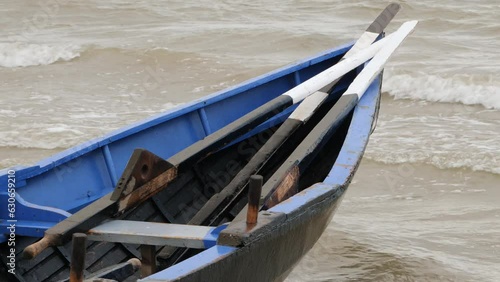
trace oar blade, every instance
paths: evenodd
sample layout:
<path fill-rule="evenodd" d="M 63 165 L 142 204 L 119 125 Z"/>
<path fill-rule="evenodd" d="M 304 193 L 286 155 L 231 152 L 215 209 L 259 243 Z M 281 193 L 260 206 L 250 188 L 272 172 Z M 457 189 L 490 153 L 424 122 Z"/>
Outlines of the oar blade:
<path fill-rule="evenodd" d="M 377 52 L 370 62 L 365 66 L 361 72 L 353 81 L 346 91 L 344 95 L 356 94 L 360 99 L 368 87 L 383 69 L 385 65 L 396 50 L 402 43 L 414 30 L 419 21 L 407 21 L 397 31 L 392 34 L 391 40 L 387 42 L 379 52 Z"/>

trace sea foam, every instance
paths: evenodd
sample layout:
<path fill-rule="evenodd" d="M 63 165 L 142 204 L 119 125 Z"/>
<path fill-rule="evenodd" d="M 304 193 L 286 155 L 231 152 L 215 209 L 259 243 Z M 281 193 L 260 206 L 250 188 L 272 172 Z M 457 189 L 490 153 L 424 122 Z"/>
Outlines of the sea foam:
<path fill-rule="evenodd" d="M 22 67 L 42 65 L 48 65 L 58 61 L 68 61 L 80 56 L 81 47 L 72 44 L 60 45 L 38 44 L 14 43 L 0 43 L 0 66 L 9 68 L 16 67 Z"/>
<path fill-rule="evenodd" d="M 500 85 L 491 77 L 484 79 L 472 79 L 472 75 L 467 79 L 459 75 L 446 78 L 437 75 L 419 74 L 414 75 L 406 74 L 392 74 L 386 77 L 384 83 L 384 90 L 389 92 L 389 94 L 397 99 L 418 99 L 436 102 L 461 103 L 467 105 L 481 105 L 489 109 L 500 109 Z"/>

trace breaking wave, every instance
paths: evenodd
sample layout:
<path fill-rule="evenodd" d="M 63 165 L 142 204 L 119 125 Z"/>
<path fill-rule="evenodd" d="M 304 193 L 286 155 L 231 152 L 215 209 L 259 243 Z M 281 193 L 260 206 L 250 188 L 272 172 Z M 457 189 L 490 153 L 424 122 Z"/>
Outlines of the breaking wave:
<path fill-rule="evenodd" d="M 489 121 L 477 115 L 459 112 L 455 113 L 432 113 L 437 109 L 428 104 L 427 112 L 416 110 L 417 116 L 397 114 L 389 116 L 382 114 L 377 130 L 373 133 L 366 151 L 365 158 L 381 163 L 398 165 L 403 164 L 420 164 L 431 165 L 440 169 L 463 169 L 475 171 L 479 171 L 496 174 L 500 174 L 500 157 L 498 153 L 500 149 L 499 143 L 496 141 L 500 124 L 493 120 Z M 392 104 L 388 107 L 396 107 L 396 104 Z M 491 113 L 496 110 L 485 110 Z"/>
<path fill-rule="evenodd" d="M 386 76 L 384 83 L 384 88 L 389 94 L 397 99 L 417 99 L 435 102 L 461 103 L 467 105 L 481 105 L 489 109 L 500 109 L 500 85 L 494 80 L 493 76 L 487 77 L 476 77 L 468 75 L 467 77 L 458 75 L 453 77 L 445 78 L 435 75 L 424 75 L 396 74 L 394 75 Z"/>
<path fill-rule="evenodd" d="M 415 152 L 397 152 L 390 154 L 379 151 L 375 152 L 371 151 L 365 155 L 366 158 L 381 163 L 394 165 L 425 164 L 433 166 L 440 169 L 465 169 L 480 172 L 485 172 L 500 175 L 500 160 L 494 153 L 480 153 L 470 154 L 461 152 L 451 153 L 445 153 L 441 152 L 437 153 Z"/>
<path fill-rule="evenodd" d="M 80 56 L 81 48 L 82 47 L 70 44 L 62 45 L 38 44 L 14 43 L 0 43 L 0 66 L 9 68 L 18 67 L 22 67 L 44 65 L 48 65 L 58 61 L 68 61 Z"/>

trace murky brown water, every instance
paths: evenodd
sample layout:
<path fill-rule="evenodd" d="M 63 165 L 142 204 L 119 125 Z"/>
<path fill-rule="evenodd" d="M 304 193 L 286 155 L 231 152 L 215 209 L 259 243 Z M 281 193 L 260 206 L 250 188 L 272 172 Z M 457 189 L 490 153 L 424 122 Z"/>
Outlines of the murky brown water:
<path fill-rule="evenodd" d="M 500 81 L 499 23 L 500 3 L 494 0 L 476 1 L 445 1 L 402 2 L 403 8 L 388 30 L 392 32 L 403 20 L 421 19 L 417 30 L 398 52 L 386 69 L 381 112 L 377 129 L 372 136 L 363 162 L 337 214 L 322 238 L 289 277 L 289 281 L 497 281 L 500 274 Z M 384 1 L 259 1 L 96 1 L 42 0 L 39 4 L 32 1 L 11 1 L 0 4 L 0 168 L 22 163 L 27 164 L 125 125 L 331 47 L 355 39 L 388 3 Z"/>

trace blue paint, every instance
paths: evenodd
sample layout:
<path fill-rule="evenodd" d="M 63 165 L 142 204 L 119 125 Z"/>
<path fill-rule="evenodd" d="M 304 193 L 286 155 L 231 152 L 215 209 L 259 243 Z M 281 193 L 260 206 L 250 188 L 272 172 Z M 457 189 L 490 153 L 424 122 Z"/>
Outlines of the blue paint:
<path fill-rule="evenodd" d="M 135 148 L 144 148 L 162 157 L 167 158 L 206 136 L 207 131 L 212 132 L 217 130 L 296 85 L 296 77 L 305 80 L 328 67 L 349 49 L 350 43 L 337 48 L 329 50 L 316 56 L 282 68 L 198 100 L 183 105 L 93 140 L 84 143 L 45 159 L 32 166 L 16 168 L 16 183 L 17 191 L 27 203 L 73 213 L 112 191 L 130 156 Z M 42 224 L 26 234 L 37 236 L 41 235 L 40 228 L 52 225 L 61 220 L 61 214 L 46 211 L 53 217 L 47 215 Z M 27 205 L 21 219 L 27 231 L 40 211 L 45 209 L 34 208 Z M 7 175 L 8 169 L 0 170 L 0 206 L 6 206 Z M 289 112 L 284 112 L 245 136 L 249 136 L 278 123 L 288 116 Z M 0 213 L 0 221 L 7 219 L 5 214 Z M 168 146 L 164 143 L 168 139 Z"/>
<path fill-rule="evenodd" d="M 357 163 L 361 160 L 362 155 L 366 146 L 379 96 L 380 76 L 372 84 L 356 107 L 346 139 L 335 164 L 325 182 L 317 184 L 304 190 L 285 201 L 269 209 L 268 212 L 272 212 L 290 214 L 305 208 L 318 198 L 323 197 L 335 197 L 342 194 L 342 189 L 351 179 L 351 170 L 357 167 Z M 230 247 L 225 251 L 221 251 L 224 246 L 215 245 L 215 246 L 201 253 L 167 269 L 139 281 L 162 281 L 179 279 L 188 274 L 203 268 L 235 252 L 238 249 Z M 209 242 L 215 239 L 210 238 Z"/>
<path fill-rule="evenodd" d="M 216 245 L 220 232 L 226 228 L 227 228 L 228 224 L 224 224 L 222 225 L 212 229 L 211 231 L 207 233 L 203 240 L 205 248 L 207 249 L 212 247 Z"/>
<path fill-rule="evenodd" d="M 350 181 L 353 175 L 352 170 L 357 168 L 358 162 L 360 162 L 368 142 L 371 131 L 371 127 L 376 110 L 380 93 L 381 78 L 379 76 L 369 87 L 359 102 L 355 109 L 352 121 L 345 139 L 344 144 L 340 152 L 334 165 L 323 183 L 333 185 L 339 185 L 343 186 Z"/>
<path fill-rule="evenodd" d="M 266 211 L 271 212 L 282 213 L 289 214 L 297 210 L 304 208 L 307 204 L 315 199 L 331 192 L 338 189 L 338 186 L 327 185 L 323 184 L 317 184 L 304 190 L 290 198 L 271 208 Z"/>
<path fill-rule="evenodd" d="M 289 214 L 296 211 L 301 210 L 320 197 L 335 197 L 341 195 L 343 189 L 350 181 L 352 176 L 351 171 L 356 168 L 358 163 L 361 159 L 371 130 L 371 126 L 374 116 L 379 96 L 379 89 L 381 81 L 379 76 L 371 85 L 355 109 L 349 130 L 342 148 L 335 164 L 324 182 L 310 187 L 268 210 L 268 212 L 273 212 Z M 218 254 L 210 256 L 196 256 L 140 281 L 151 281 L 174 280 L 196 271 L 211 264 L 215 261 L 225 257 Z M 210 249 L 200 254 L 207 253 L 213 249 Z M 232 249 L 231 253 L 237 251 Z"/>
<path fill-rule="evenodd" d="M 108 145 L 106 145 L 102 147 L 102 148 L 107 169 L 110 175 L 112 187 L 116 187 L 117 181 L 118 179 L 116 173 L 114 164 L 110 150 Z"/>
<path fill-rule="evenodd" d="M 173 280 L 178 279 L 188 274 L 211 264 L 216 261 L 220 260 L 236 252 L 239 249 L 232 247 L 216 245 L 194 256 L 168 268 L 138 281 L 156 281 Z"/>
<path fill-rule="evenodd" d="M 371 125 L 374 118 L 379 96 L 380 75 L 369 87 L 355 108 L 352 120 L 342 148 L 333 167 L 325 180 L 321 183 L 308 188 L 268 210 L 270 212 L 278 212 L 288 214 L 306 207 L 310 202 L 319 197 L 329 194 L 333 196 L 342 194 L 341 188 L 345 187 L 346 183 L 349 183 L 352 177 L 352 170 L 356 168 L 363 155 L 371 130 Z"/>
<path fill-rule="evenodd" d="M 71 214 L 63 210 L 34 204 L 26 201 L 21 195 L 16 194 L 15 218 L 10 218 L 16 220 L 16 235 L 39 237 L 43 236 L 43 232 L 47 229 L 53 226 L 54 222 L 58 222 L 63 220 L 70 216 Z M 5 209 L 0 209 L 0 218 L 5 219 L 0 221 L 0 230 L 5 230 L 13 222 L 9 222 L 7 206 L 5 206 Z M 0 202 L 7 202 L 8 196 L 5 192 L 0 195 Z"/>
<path fill-rule="evenodd" d="M 199 110 L 198 108 L 198 112 L 200 116 L 200 118 L 203 126 L 204 132 L 205 130 L 205 135 L 209 135 L 212 133 L 209 122 L 208 118 L 205 111 L 205 108 L 200 108 Z"/>
<path fill-rule="evenodd" d="M 295 84 L 298 85 L 301 83 L 301 80 L 299 72 L 294 72 Z"/>

